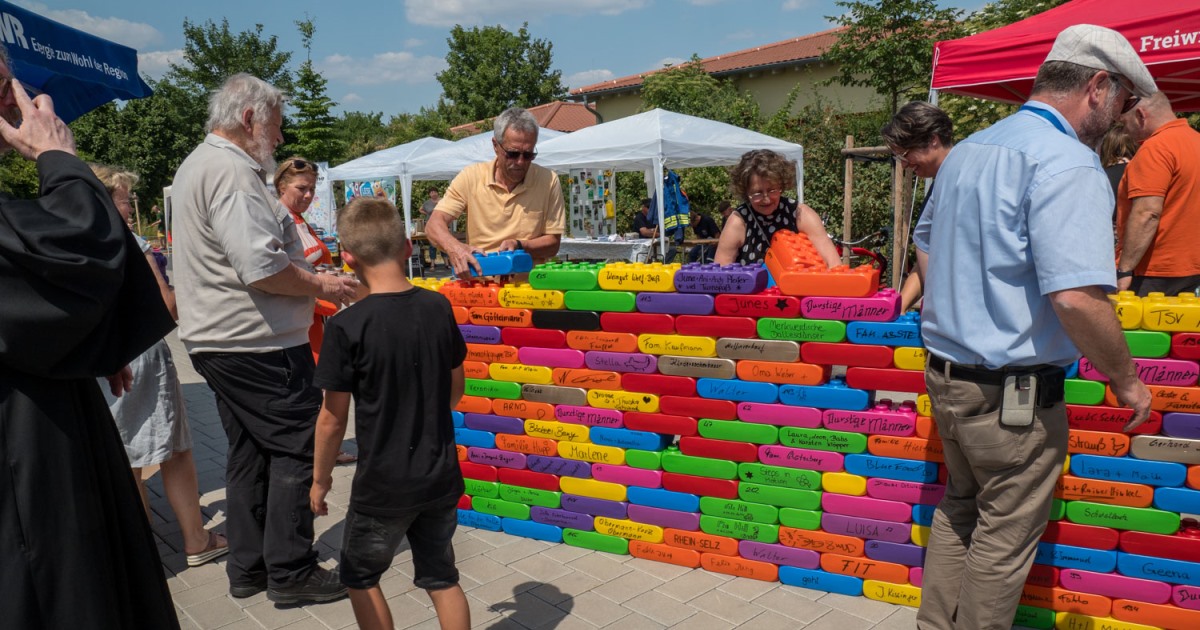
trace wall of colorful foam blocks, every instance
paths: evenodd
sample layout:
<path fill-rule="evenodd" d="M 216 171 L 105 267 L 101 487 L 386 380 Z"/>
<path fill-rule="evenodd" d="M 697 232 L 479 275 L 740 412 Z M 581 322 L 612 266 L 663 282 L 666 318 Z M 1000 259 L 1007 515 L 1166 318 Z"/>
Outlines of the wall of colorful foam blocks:
<path fill-rule="evenodd" d="M 898 312 L 898 295 L 865 269 L 818 272 L 780 267 L 777 255 L 772 270 L 780 286 L 768 290 L 763 266 L 546 264 L 535 267 L 526 285 L 415 280 L 449 298 L 468 345 L 466 396 L 453 414 L 467 492 L 460 504 L 460 524 L 750 578 L 918 606 L 929 520 L 945 487 L 941 448 L 925 391 L 918 317 Z M 1200 628 L 1200 532 L 1194 520 L 1200 509 L 1200 299 L 1142 298 L 1124 295 L 1112 299 L 1143 378 L 1154 392 L 1154 415 L 1130 436 L 1120 432 L 1130 413 L 1117 406 L 1102 376 L 1085 361 L 1073 369 L 1066 390 L 1071 438 L 1054 508 L 1014 624 L 1034 628 Z M 787 295 L 799 289 L 842 295 Z"/>

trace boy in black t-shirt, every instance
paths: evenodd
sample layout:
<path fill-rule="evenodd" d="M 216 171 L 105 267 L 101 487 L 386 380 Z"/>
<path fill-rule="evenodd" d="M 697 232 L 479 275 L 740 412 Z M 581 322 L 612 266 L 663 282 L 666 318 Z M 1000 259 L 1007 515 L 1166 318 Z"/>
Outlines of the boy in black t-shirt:
<path fill-rule="evenodd" d="M 412 248 L 395 207 L 386 200 L 359 197 L 337 213 L 344 258 L 371 292 L 369 296 L 328 320 L 315 384 L 326 391 L 316 430 L 314 476 L 310 498 L 313 511 L 320 516 L 328 513 L 325 497 L 330 490 L 335 459 L 346 430 L 350 400 L 354 396 L 359 457 L 345 522 L 339 576 L 348 589 L 359 627 L 393 629 L 392 614 L 377 582 L 390 566 L 400 542 L 407 536 L 414 557 L 414 584 L 430 593 L 442 628 L 470 628 L 469 611 L 456 568 L 451 540 L 457 525 L 457 502 L 465 490 L 456 454 L 451 411 L 463 394 L 466 347 L 447 300 L 439 293 L 412 286 L 403 270 Z"/>

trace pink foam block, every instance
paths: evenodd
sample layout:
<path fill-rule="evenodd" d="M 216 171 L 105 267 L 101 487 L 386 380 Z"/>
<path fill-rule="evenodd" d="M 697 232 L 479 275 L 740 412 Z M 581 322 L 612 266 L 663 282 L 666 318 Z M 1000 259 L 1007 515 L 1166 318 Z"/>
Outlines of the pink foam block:
<path fill-rule="evenodd" d="M 923 567 L 912 567 L 909 571 L 909 583 L 919 588 L 922 586 L 923 580 Z"/>
<path fill-rule="evenodd" d="M 817 428 L 821 426 L 821 411 L 813 408 L 775 404 L 744 402 L 737 404 L 737 415 L 740 420 L 748 422 L 805 428 Z"/>
<path fill-rule="evenodd" d="M 597 480 L 628 486 L 637 486 L 651 488 L 660 488 L 662 471 L 639 469 L 626 466 L 603 464 L 595 463 L 592 467 L 592 477 Z"/>
<path fill-rule="evenodd" d="M 852 298 L 848 297 L 806 297 L 801 300 L 801 313 L 803 317 L 813 319 L 857 321 L 891 322 L 899 315 L 900 294 L 891 288 L 880 289 L 874 296 Z"/>
<path fill-rule="evenodd" d="M 867 495 L 874 498 L 916 504 L 935 505 L 940 501 L 946 490 L 945 485 L 876 478 L 872 478 L 867 481 Z"/>
<path fill-rule="evenodd" d="M 1059 575 L 1060 586 L 1073 591 L 1102 595 L 1107 597 L 1128 599 L 1155 604 L 1164 604 L 1172 598 L 1172 587 L 1162 582 L 1130 577 L 1112 573 L 1103 573 L 1074 569 L 1062 568 Z"/>
<path fill-rule="evenodd" d="M 832 452 L 793 448 L 774 445 L 764 445 L 759 447 L 759 459 L 764 464 L 806 469 L 827 472 L 840 472 L 844 470 L 843 459 L 843 454 Z"/>
<path fill-rule="evenodd" d="M 562 422 L 592 426 L 612 427 L 617 428 L 623 427 L 623 412 L 619 410 L 604 409 L 585 406 L 559 405 L 555 408 L 555 418 Z"/>
<path fill-rule="evenodd" d="M 549 367 L 582 368 L 585 364 L 585 354 L 579 350 L 569 349 L 530 347 L 520 347 L 518 351 L 519 362 L 523 364 Z"/>
<path fill-rule="evenodd" d="M 1200 586 L 1184 585 L 1177 585 L 1172 588 L 1171 602 L 1178 607 L 1193 610 L 1200 610 Z"/>
<path fill-rule="evenodd" d="M 905 437 L 914 435 L 916 431 L 916 409 L 907 405 L 894 410 L 887 403 L 882 403 L 869 410 L 859 411 L 830 409 L 824 411 L 822 421 L 825 428 L 832 430 Z"/>
<path fill-rule="evenodd" d="M 907 522 L 911 520 L 912 509 L 911 505 L 903 502 L 856 496 L 828 493 L 823 493 L 821 501 L 823 510 L 830 513 L 890 521 Z"/>
<path fill-rule="evenodd" d="M 477 447 L 469 447 L 467 451 L 468 460 L 474 463 L 506 468 L 522 469 L 526 468 L 526 456 L 520 453 Z"/>
<path fill-rule="evenodd" d="M 1135 358 L 1134 362 L 1137 366 L 1140 379 L 1148 385 L 1179 386 L 1188 387 L 1196 384 L 1200 375 L 1200 366 L 1194 361 L 1174 359 L 1163 359 Z M 1096 369 L 1085 357 L 1080 360 L 1079 371 L 1081 377 L 1089 380 L 1107 382 L 1108 378 Z"/>

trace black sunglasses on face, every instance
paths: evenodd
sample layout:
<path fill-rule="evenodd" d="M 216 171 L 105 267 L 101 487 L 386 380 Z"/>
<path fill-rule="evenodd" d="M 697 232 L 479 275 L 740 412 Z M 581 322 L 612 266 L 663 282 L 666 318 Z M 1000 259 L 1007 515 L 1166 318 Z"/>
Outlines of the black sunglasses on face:
<path fill-rule="evenodd" d="M 496 145 L 506 156 L 509 160 L 516 160 L 520 158 L 523 158 L 528 161 L 533 161 L 537 155 L 537 151 L 523 151 L 509 150 L 493 140 Z"/>

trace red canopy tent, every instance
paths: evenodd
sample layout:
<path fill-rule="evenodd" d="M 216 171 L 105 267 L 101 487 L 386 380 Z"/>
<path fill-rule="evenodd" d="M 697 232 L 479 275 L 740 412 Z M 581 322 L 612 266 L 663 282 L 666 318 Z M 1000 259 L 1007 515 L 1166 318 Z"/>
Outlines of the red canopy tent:
<path fill-rule="evenodd" d="M 1200 3 L 1193 0 L 1074 0 L 1061 6 L 1004 27 L 960 39 L 939 42 L 935 44 L 932 89 L 1011 103 L 1021 103 L 1027 99 L 1038 67 L 1048 53 L 1057 34 L 1068 26 L 1086 23 L 1109 27 L 1125 35 L 1144 62 L 1177 111 L 1200 111 Z"/>

